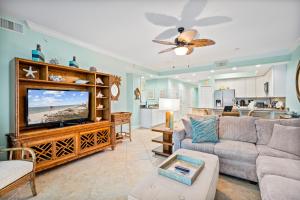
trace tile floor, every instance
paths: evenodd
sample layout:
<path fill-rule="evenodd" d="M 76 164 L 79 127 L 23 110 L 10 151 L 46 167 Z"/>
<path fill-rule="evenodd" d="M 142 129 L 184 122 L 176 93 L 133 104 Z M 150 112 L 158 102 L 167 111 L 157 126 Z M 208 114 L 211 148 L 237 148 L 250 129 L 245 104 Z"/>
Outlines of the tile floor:
<path fill-rule="evenodd" d="M 154 156 L 151 150 L 159 145 L 151 142 L 151 138 L 159 136 L 159 133 L 152 132 L 146 129 L 137 129 L 133 131 L 133 142 L 125 141 L 119 144 L 115 150 L 107 150 L 55 168 L 41 173 L 37 175 L 36 182 L 38 195 L 32 199 L 29 183 L 16 190 L 11 192 L 4 197 L 5 200 L 22 200 L 26 199 L 39 200 L 98 200 L 120 200 L 127 199 L 127 195 L 133 186 L 146 176 L 150 172 L 154 170 L 156 166 L 164 160 L 164 157 Z M 246 200 L 250 200 L 260 199 L 258 186 L 254 184 L 227 176 L 221 175 L 219 180 L 216 197 L 217 200 L 227 200 L 231 199 Z"/>

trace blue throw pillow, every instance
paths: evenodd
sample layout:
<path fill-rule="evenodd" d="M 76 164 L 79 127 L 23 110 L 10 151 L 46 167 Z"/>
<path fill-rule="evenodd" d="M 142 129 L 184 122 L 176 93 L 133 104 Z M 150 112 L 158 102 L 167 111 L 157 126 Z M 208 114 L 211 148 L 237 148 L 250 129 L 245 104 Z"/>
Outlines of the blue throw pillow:
<path fill-rule="evenodd" d="M 216 119 L 217 118 L 214 117 L 210 118 L 199 121 L 192 118 L 190 118 L 192 126 L 192 143 L 211 142 L 215 143 L 218 142 L 218 139 L 216 131 Z"/>

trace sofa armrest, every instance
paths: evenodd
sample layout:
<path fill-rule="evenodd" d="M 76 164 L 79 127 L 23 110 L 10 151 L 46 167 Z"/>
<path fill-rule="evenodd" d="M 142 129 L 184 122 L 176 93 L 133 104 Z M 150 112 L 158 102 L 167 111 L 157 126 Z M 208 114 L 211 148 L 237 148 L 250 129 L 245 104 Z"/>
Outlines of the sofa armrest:
<path fill-rule="evenodd" d="M 186 134 L 185 129 L 176 129 L 178 130 L 174 130 L 173 133 L 172 137 L 174 144 L 173 148 L 173 152 L 176 151 L 176 150 L 181 148 L 181 141 L 185 138 Z"/>

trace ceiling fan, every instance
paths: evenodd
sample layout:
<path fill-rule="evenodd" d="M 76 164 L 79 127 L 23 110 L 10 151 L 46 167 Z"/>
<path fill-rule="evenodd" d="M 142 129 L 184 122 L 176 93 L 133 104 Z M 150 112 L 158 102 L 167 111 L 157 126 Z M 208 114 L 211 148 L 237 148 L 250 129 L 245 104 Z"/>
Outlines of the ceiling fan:
<path fill-rule="evenodd" d="M 155 39 L 159 39 L 159 40 L 171 38 L 177 34 L 177 27 L 185 27 L 189 29 L 195 27 L 202 27 L 221 24 L 226 23 L 232 21 L 231 17 L 223 16 L 217 16 L 197 17 L 202 14 L 207 4 L 207 0 L 188 0 L 183 7 L 180 17 L 176 16 L 172 16 L 158 13 L 146 12 L 145 15 L 146 19 L 153 24 L 164 27 L 169 27 L 158 35 Z"/>
<path fill-rule="evenodd" d="M 184 31 L 184 27 L 180 27 L 178 28 L 179 36 L 175 38 L 174 42 L 157 40 L 152 40 L 153 42 L 166 45 L 174 45 L 176 46 L 160 51 L 159 54 L 167 52 L 172 51 L 174 50 L 176 55 L 188 55 L 192 53 L 195 46 L 196 47 L 203 47 L 213 45 L 216 43 L 212 40 L 208 39 L 195 39 L 193 38 L 197 35 L 197 31 L 193 29 L 191 29 Z"/>

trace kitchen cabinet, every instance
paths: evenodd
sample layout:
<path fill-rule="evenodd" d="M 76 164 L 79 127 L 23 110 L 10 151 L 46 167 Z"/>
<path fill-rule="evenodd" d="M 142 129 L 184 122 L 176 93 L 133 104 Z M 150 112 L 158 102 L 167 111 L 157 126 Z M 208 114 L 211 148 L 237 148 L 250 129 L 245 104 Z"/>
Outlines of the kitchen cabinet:
<path fill-rule="evenodd" d="M 245 78 L 245 83 L 246 93 L 245 97 L 249 97 L 251 98 L 256 97 L 256 82 L 255 77 L 250 77 L 252 78 Z"/>

